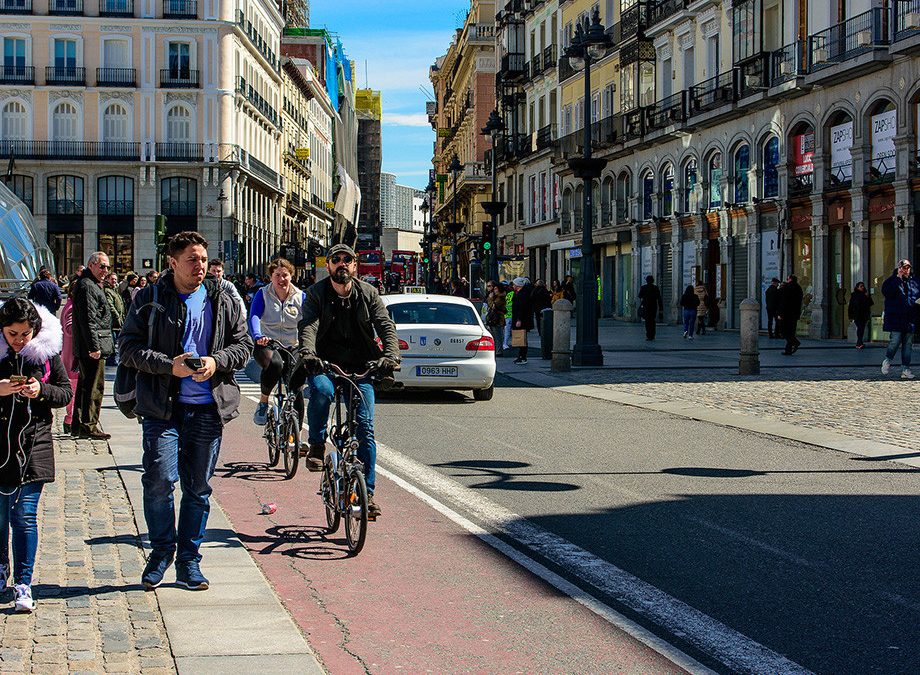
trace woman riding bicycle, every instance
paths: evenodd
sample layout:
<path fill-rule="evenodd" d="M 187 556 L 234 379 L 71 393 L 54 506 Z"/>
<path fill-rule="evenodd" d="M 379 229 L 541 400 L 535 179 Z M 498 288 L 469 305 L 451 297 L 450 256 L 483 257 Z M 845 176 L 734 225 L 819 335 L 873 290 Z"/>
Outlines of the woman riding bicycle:
<path fill-rule="evenodd" d="M 269 397 L 282 376 L 285 366 L 281 353 L 268 346 L 273 339 L 295 354 L 299 340 L 298 325 L 303 315 L 303 309 L 306 293 L 292 284 L 294 266 L 285 258 L 276 258 L 268 266 L 271 283 L 262 287 L 255 293 L 251 306 L 248 321 L 250 332 L 254 341 L 253 357 L 262 369 L 260 381 L 261 397 L 253 418 L 254 423 L 261 426 L 266 425 Z M 298 394 L 297 409 L 299 416 L 303 418 L 303 395 Z"/>

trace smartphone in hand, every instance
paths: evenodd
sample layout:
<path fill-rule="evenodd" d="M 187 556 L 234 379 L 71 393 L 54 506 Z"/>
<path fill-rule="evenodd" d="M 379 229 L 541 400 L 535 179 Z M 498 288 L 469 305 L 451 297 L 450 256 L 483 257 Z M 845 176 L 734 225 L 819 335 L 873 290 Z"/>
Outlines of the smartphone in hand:
<path fill-rule="evenodd" d="M 28 378 L 23 375 L 14 375 L 9 376 L 9 380 L 11 384 L 25 384 Z"/>
<path fill-rule="evenodd" d="M 187 357 L 185 360 L 185 365 L 191 369 L 196 371 L 203 368 L 203 360 L 199 357 Z"/>

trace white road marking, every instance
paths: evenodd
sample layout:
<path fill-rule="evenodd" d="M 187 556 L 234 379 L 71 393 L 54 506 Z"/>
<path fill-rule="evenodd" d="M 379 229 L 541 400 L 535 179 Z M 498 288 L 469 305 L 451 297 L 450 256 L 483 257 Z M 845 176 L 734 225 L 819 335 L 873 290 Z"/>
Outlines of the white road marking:
<path fill-rule="evenodd" d="M 452 520 L 615 625 L 691 672 L 710 672 L 706 668 L 673 646 L 667 643 L 496 538 L 491 532 L 501 533 L 556 564 L 670 632 L 686 640 L 698 649 L 737 672 L 752 673 L 774 672 L 791 673 L 809 673 L 807 669 L 608 562 L 558 536 L 531 523 L 519 515 L 487 499 L 432 469 L 407 457 L 378 441 L 378 471 L 438 510 Z M 470 515 L 478 525 L 457 513 L 444 501 Z M 555 584 L 553 576 L 568 587 Z M 381 460 L 390 470 L 379 466 Z"/>

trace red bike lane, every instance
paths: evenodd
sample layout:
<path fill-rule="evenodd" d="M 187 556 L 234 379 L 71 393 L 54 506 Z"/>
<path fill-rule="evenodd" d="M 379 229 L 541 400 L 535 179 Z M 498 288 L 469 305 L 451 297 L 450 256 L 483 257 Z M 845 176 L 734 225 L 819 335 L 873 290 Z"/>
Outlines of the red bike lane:
<path fill-rule="evenodd" d="M 378 521 L 370 524 L 366 546 L 358 557 L 349 557 L 342 527 L 332 535 L 325 534 L 325 519 L 318 491 L 320 474 L 307 472 L 302 465 L 294 480 L 284 481 L 282 468 L 267 468 L 265 443 L 246 412 L 226 429 L 217 472 L 212 482 L 217 501 L 229 517 L 237 533 L 329 672 L 436 671 L 523 672 L 683 672 L 676 665 L 522 568 L 393 482 L 378 476 L 376 498 L 384 512 Z M 278 509 L 273 515 L 260 515 L 261 503 L 274 502 Z"/>

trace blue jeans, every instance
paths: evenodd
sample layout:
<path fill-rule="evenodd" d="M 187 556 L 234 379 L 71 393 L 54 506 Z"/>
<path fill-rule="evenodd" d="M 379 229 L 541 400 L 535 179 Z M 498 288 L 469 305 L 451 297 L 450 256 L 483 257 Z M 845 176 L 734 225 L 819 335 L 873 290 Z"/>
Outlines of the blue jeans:
<path fill-rule="evenodd" d="M 143 473 L 142 477 L 144 512 L 153 551 L 164 555 L 176 552 L 177 562 L 200 561 L 199 548 L 204 539 L 210 507 L 209 500 L 212 490 L 208 483 L 214 472 L 221 444 L 223 425 L 215 404 L 197 405 L 184 404 L 176 401 L 171 420 L 147 419 L 143 421 Z M 180 481 L 182 494 L 177 528 L 174 507 L 174 483 Z"/>
<path fill-rule="evenodd" d="M 358 441 L 357 457 L 364 465 L 368 492 L 373 495 L 375 482 L 376 444 L 374 436 L 373 423 L 375 396 L 373 385 L 369 380 L 361 380 L 357 382 L 364 400 L 359 406 L 356 414 L 357 426 L 356 432 Z M 309 429 L 308 442 L 311 444 L 324 443 L 327 435 L 326 429 L 334 393 L 334 385 L 332 379 L 325 374 L 308 376 L 309 400 L 307 408 L 307 416 Z"/>
<path fill-rule="evenodd" d="M 900 345 L 901 349 L 902 365 L 905 368 L 909 368 L 911 364 L 913 337 L 913 332 L 905 332 L 891 331 L 885 358 L 890 361 L 896 354 Z"/>
<path fill-rule="evenodd" d="M 15 584 L 31 585 L 34 565 L 38 546 L 38 531 L 37 522 L 38 504 L 44 483 L 26 483 L 10 495 L 0 494 L 0 556 L 0 562 L 5 564 L 9 563 L 7 546 L 10 538 L 10 527 L 12 526 L 13 580 Z"/>
<path fill-rule="evenodd" d="M 693 309 L 688 309 L 684 308 L 682 314 L 683 320 L 684 332 L 690 337 L 694 337 L 697 318 L 697 310 Z"/>

